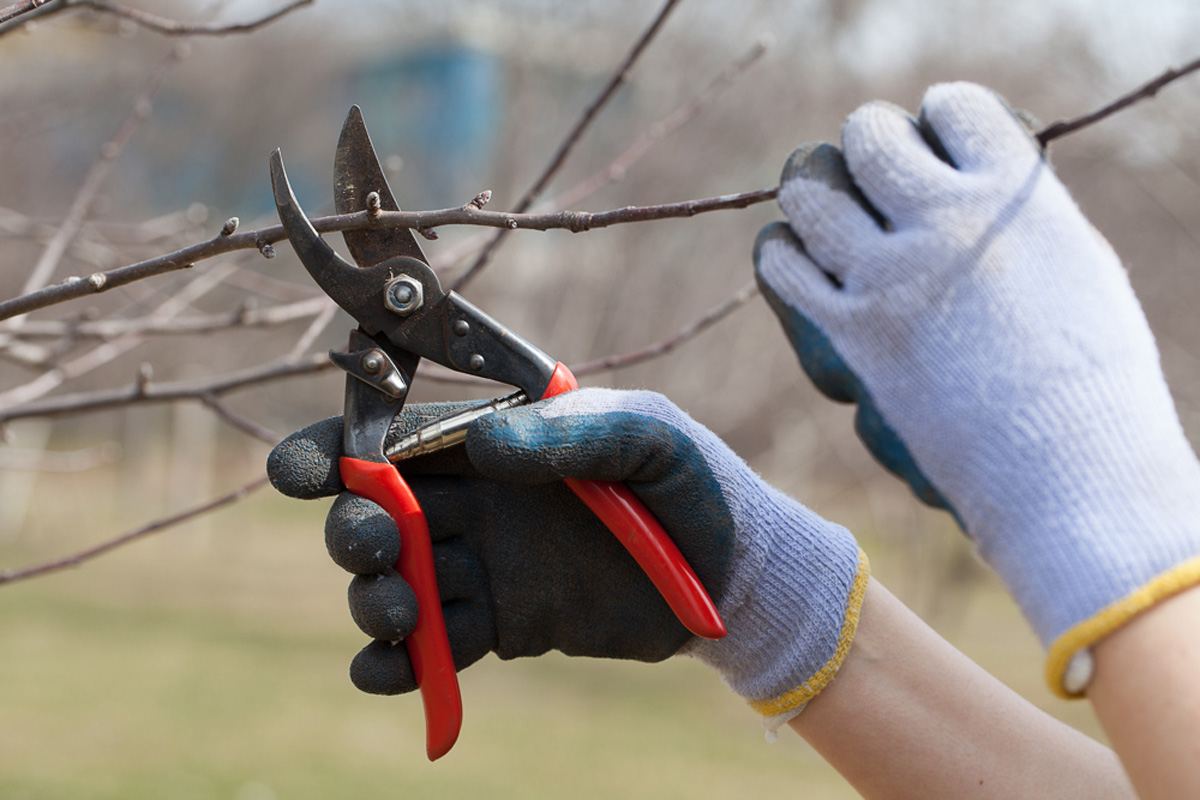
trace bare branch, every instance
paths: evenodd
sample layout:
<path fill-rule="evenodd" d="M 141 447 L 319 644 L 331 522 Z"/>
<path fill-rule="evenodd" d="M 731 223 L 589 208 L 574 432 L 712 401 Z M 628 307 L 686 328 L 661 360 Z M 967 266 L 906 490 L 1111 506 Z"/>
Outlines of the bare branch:
<path fill-rule="evenodd" d="M 98 12 L 110 14 L 132 22 L 141 27 L 169 36 L 222 36 L 232 34 L 250 33 L 281 18 L 303 6 L 310 5 L 314 0 L 295 0 L 257 19 L 245 23 L 217 24 L 186 23 L 170 19 L 137 9 L 104 0 L 71 0 L 70 5 L 74 7 L 86 7 Z"/>
<path fill-rule="evenodd" d="M 664 356 L 727 317 L 758 295 L 757 283 L 751 281 L 742 287 L 732 296 L 720 304 L 710 309 L 701 317 L 682 328 L 675 335 L 625 354 L 612 355 L 579 364 L 570 368 L 576 376 L 588 375 L 603 371 L 628 367 Z"/>
<path fill-rule="evenodd" d="M 282 438 L 279 434 L 260 425 L 247 417 L 232 410 L 215 395 L 210 393 L 201 396 L 200 400 L 220 417 L 234 427 L 246 433 L 252 437 L 271 445 L 278 444 Z"/>
<path fill-rule="evenodd" d="M 227 392 L 252 385 L 321 371 L 333 366 L 325 354 L 313 354 L 298 358 L 283 358 L 250 368 L 201 379 L 156 383 L 142 375 L 127 387 L 58 396 L 6 409 L 0 409 L 0 424 L 15 419 L 34 417 L 48 417 L 102 410 L 134 404 L 217 397 Z"/>
<path fill-rule="evenodd" d="M 0 586 L 77 566 L 122 546 L 237 502 L 268 483 L 267 477 L 263 475 L 225 495 L 156 521 L 89 548 L 61 558 L 23 568 L 0 571 Z"/>
<path fill-rule="evenodd" d="M 149 115 L 153 98 L 161 88 L 170 69 L 182 59 L 183 51 L 177 45 L 153 74 L 134 102 L 131 110 L 112 138 L 101 147 L 99 157 L 90 170 L 76 195 L 64 220 L 55 233 L 25 282 L 21 294 L 27 294 L 44 286 L 53 274 L 70 244 L 78 232 L 100 189 L 110 172 L 117 158 L 134 134 Z"/>
<path fill-rule="evenodd" d="M 1037 134 L 1037 140 L 1044 147 L 1051 141 L 1094 124 L 1142 100 L 1153 97 L 1164 87 L 1174 81 L 1200 69 L 1200 57 L 1177 69 L 1169 69 L 1143 86 L 1084 116 L 1051 124 Z"/>
<path fill-rule="evenodd" d="M 332 365 L 323 353 L 301 356 L 290 356 L 247 369 L 202 379 L 155 384 L 143 375 L 126 387 L 60 396 L 0 411 L 0 423 L 28 417 L 49 417 L 101 410 L 142 403 L 198 399 L 214 407 L 215 399 L 230 391 L 261 383 L 314 373 L 328 368 Z M 668 338 L 645 346 L 629 353 L 612 355 L 571 367 L 577 376 L 631 366 L 665 355 L 719 322 L 747 303 L 758 292 L 751 282 L 740 289 L 730 298 L 709 310 Z M 432 382 L 480 386 L 491 383 L 475 376 L 455 372 L 424 360 L 421 365 L 421 377 Z M 234 422 L 248 432 L 255 426 Z"/>
<path fill-rule="evenodd" d="M 168 36 L 220 36 L 252 32 L 281 18 L 303 6 L 311 4 L 314 0 L 295 0 L 259 18 L 248 22 L 221 24 L 185 23 L 105 0 L 24 0 L 0 10 L 0 25 L 15 21 L 18 25 L 33 18 L 64 11 L 70 8 L 84 7 L 99 13 L 112 15 L 128 21 L 140 27 Z M 0 34 L 11 30 L 11 26 L 0 30 Z"/>
<path fill-rule="evenodd" d="M 664 5 L 636 42 L 600 93 L 584 111 L 562 142 L 541 174 L 513 208 L 514 213 L 524 213 L 541 194 L 559 170 L 570 153 L 601 110 L 624 83 L 634 64 L 657 34 L 665 21 L 677 4 L 679 0 L 666 0 Z M 487 243 L 474 262 L 454 283 L 450 288 L 459 290 L 477 276 L 486 266 L 495 250 L 499 247 L 508 231 L 502 229 Z"/>
<path fill-rule="evenodd" d="M 0 408 L 23 405 L 47 394 L 66 382 L 111 361 L 141 344 L 144 338 L 140 335 L 130 334 L 105 343 L 63 365 L 47 370 L 34 380 L 0 393 Z M 168 320 L 180 313 L 192 302 L 216 288 L 227 274 L 238 269 L 233 264 L 226 264 L 198 277 L 159 305 L 155 311 L 155 316 L 163 320 Z"/>
<path fill-rule="evenodd" d="M 19 332 L 21 338 L 71 337 L 81 339 L 110 339 L 127 334 L 158 335 L 191 335 L 235 328 L 260 328 L 273 327 L 320 314 L 332 302 L 323 295 L 304 300 L 261 309 L 244 304 L 227 312 L 182 318 L 164 319 L 158 315 L 135 318 L 74 321 L 70 320 L 33 320 L 26 322 Z"/>
<path fill-rule="evenodd" d="M 21 16 L 51 5 L 54 0 L 23 0 L 0 10 L 0 24 L 7 23 Z M 59 2 L 58 6 L 65 7 L 65 3 Z M 46 11 L 59 10 L 61 9 L 46 9 Z"/>
<path fill-rule="evenodd" d="M 654 123 L 603 169 L 561 193 L 552 200 L 553 205 L 560 207 L 569 207 L 590 196 L 604 186 L 621 179 L 630 167 L 639 160 L 655 146 L 691 120 L 733 85 L 769 50 L 770 42 L 764 38 L 714 78 L 702 91 L 679 106 L 664 118 Z"/>
<path fill-rule="evenodd" d="M 510 229 L 544 230 L 560 229 L 578 232 L 627 223 L 692 216 L 713 211 L 742 208 L 774 199 L 778 188 L 772 188 L 664 205 L 627 207 L 603 212 L 564 211 L 544 214 L 519 214 L 479 210 L 470 204 L 432 211 L 406 212 L 383 212 L 374 220 L 367 211 L 314 218 L 312 222 L 317 231 L 323 233 L 379 226 L 384 227 L 431 228 L 449 225 L 473 225 Z M 98 293 L 139 280 L 192 266 L 196 262 L 234 251 L 261 248 L 285 238 L 282 225 L 272 226 L 213 238 L 158 257 L 105 271 L 97 272 L 86 278 L 78 277 L 0 303 L 0 320 L 85 296 Z"/>

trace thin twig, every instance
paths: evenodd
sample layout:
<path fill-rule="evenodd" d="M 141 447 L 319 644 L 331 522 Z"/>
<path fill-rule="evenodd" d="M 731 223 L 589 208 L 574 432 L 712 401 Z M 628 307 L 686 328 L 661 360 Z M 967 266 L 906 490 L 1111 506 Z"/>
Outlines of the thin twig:
<path fill-rule="evenodd" d="M 130 111 L 112 138 L 101 147 L 99 157 L 90 170 L 75 197 L 67 214 L 27 278 L 21 294 L 27 294 L 44 286 L 50 279 L 80 228 L 100 189 L 110 173 L 118 156 L 150 113 L 153 98 L 161 88 L 170 69 L 183 58 L 183 50 L 177 46 L 172 48 L 166 59 L 154 72 L 135 100 Z"/>
<path fill-rule="evenodd" d="M 1148 82 L 1139 88 L 1120 97 L 1108 104 L 1086 115 L 1072 119 L 1051 124 L 1037 134 L 1037 140 L 1044 147 L 1051 141 L 1089 126 L 1106 118 L 1141 100 L 1151 98 L 1164 87 L 1174 81 L 1200 69 L 1200 57 L 1179 68 L 1168 69 L 1156 78 Z"/>
<path fill-rule="evenodd" d="M 138 346 L 145 340 L 140 334 L 129 334 L 104 343 L 67 363 L 46 371 L 34 380 L 0 393 L 0 408 L 25 404 L 49 393 L 67 381 L 76 378 L 109 362 Z M 154 315 L 163 320 L 169 320 L 183 311 L 193 302 L 219 286 L 227 275 L 239 269 L 235 264 L 227 263 L 197 277 L 156 307 Z"/>
<path fill-rule="evenodd" d="M 33 320 L 26 322 L 19 332 L 21 339 L 72 337 L 76 339 L 110 339 L 127 334 L 158 335 L 193 335 L 237 328 L 242 329 L 273 327 L 320 314 L 331 302 L 325 294 L 297 302 L 288 303 L 261 309 L 243 305 L 226 312 L 165 320 L 159 315 L 125 319 L 75 320 Z"/>
<path fill-rule="evenodd" d="M 625 82 L 634 64 L 657 34 L 665 21 L 677 4 L 679 0 L 667 0 L 651 23 L 644 31 L 598 95 L 580 116 L 542 172 L 513 208 L 514 213 L 524 213 L 547 187 L 600 111 Z M 502 229 L 488 242 L 472 264 L 454 283 L 450 288 L 460 290 L 472 280 L 485 268 L 491 257 L 507 235 L 507 230 Z"/>
<path fill-rule="evenodd" d="M 409 212 L 403 211 L 383 212 L 375 219 L 367 211 L 314 218 L 312 222 L 317 231 L 323 233 L 372 227 L 434 228 L 449 225 L 474 225 L 506 229 L 549 230 L 558 229 L 578 232 L 620 224 L 692 216 L 713 211 L 742 208 L 774 199 L 778 188 L 772 188 L 664 205 L 634 206 L 602 212 L 563 211 L 545 214 L 517 214 L 476 209 L 472 206 L 460 206 L 432 211 Z M 72 277 L 63 282 L 0 303 L 0 320 L 107 290 L 153 276 L 191 267 L 196 262 L 234 251 L 254 249 L 283 240 L 285 235 L 281 224 L 212 238 L 151 259 L 82 277 Z"/>
<path fill-rule="evenodd" d="M 27 15 L 29 19 L 81 7 L 88 8 L 94 11 L 119 17 L 145 29 L 169 36 L 222 36 L 232 34 L 250 33 L 277 20 L 303 6 L 311 4 L 314 0 L 295 0 L 255 20 L 239 23 L 188 23 L 182 22 L 106 0 L 24 0 L 0 10 L 0 26 L 14 21 L 18 25 L 29 20 L 20 18 Z M 0 35 L 13 28 L 10 26 L 0 30 Z"/>
<path fill-rule="evenodd" d="M 146 525 L 91 547 L 64 557 L 22 568 L 0 571 L 0 585 L 6 584 L 43 575 L 79 565 L 122 546 L 234 503 L 267 484 L 269 479 L 263 475 L 225 495 Z"/>
<path fill-rule="evenodd" d="M 22 0 L 22 2 L 15 3 L 0 10 L 0 24 L 7 23 L 21 16 L 44 7 L 50 4 L 52 0 Z"/>
<path fill-rule="evenodd" d="M 333 366 L 325 354 L 312 354 L 299 358 L 283 358 L 253 367 L 202 379 L 155 383 L 142 377 L 125 387 L 57 396 L 6 409 L 0 409 L 0 423 L 28 417 L 51 417 L 137 404 L 202 398 L 206 396 L 217 397 L 230 391 L 265 382 L 322 371 Z"/>
<path fill-rule="evenodd" d="M 198 399 L 211 405 L 213 400 L 231 391 L 266 382 L 309 374 L 329 368 L 332 364 L 324 354 L 311 354 L 303 356 L 286 357 L 243 370 L 195 380 L 155 383 L 141 376 L 127 387 L 59 396 L 0 411 L 0 424 L 17 419 L 35 417 L 50 417 L 102 410 L 136 404 Z M 664 355 L 716 324 L 747 303 L 757 293 L 754 284 L 747 284 L 725 301 L 711 309 L 669 337 L 624 354 L 612 355 L 571 366 L 577 376 L 636 365 Z M 486 385 L 490 382 L 472 375 L 455 372 L 428 361 L 422 361 L 420 379 L 438 383 L 474 385 Z"/>
<path fill-rule="evenodd" d="M 769 50 L 770 40 L 762 39 L 714 78 L 703 90 L 680 105 L 662 119 L 654 123 L 633 141 L 625 150 L 602 169 L 556 196 L 550 202 L 554 207 L 568 207 L 576 204 L 590 196 L 603 187 L 624 177 L 630 167 L 643 157 L 655 146 L 695 117 L 735 83 Z"/>
<path fill-rule="evenodd" d="M 232 34 L 250 33 L 277 20 L 301 7 L 312 4 L 313 0 L 295 0 L 257 19 L 248 22 L 223 24 L 215 23 L 185 23 L 105 0 L 71 0 L 70 5 L 74 7 L 86 7 L 98 12 L 114 15 L 134 23 L 139 26 L 169 36 L 222 36 Z"/>
<path fill-rule="evenodd" d="M 246 416 L 234 411 L 217 396 L 211 393 L 207 393 L 200 396 L 200 401 L 215 412 L 218 416 L 236 428 L 252 437 L 271 445 L 278 444 L 282 437 L 277 433 L 255 422 Z"/>
<path fill-rule="evenodd" d="M 742 287 L 729 298 L 706 312 L 700 317 L 682 328 L 673 336 L 624 354 L 612 355 L 574 365 L 570 368 L 576 376 L 584 376 L 604 371 L 629 367 L 664 356 L 719 322 L 746 304 L 758 294 L 757 284 L 752 281 Z"/>

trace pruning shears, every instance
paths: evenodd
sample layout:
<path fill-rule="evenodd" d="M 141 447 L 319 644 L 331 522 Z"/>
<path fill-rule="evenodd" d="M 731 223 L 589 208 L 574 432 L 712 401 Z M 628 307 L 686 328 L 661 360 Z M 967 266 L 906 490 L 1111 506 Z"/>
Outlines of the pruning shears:
<path fill-rule="evenodd" d="M 425 708 L 427 757 L 434 761 L 452 749 L 461 728 L 462 701 L 441 608 L 427 523 L 419 504 L 392 461 L 461 441 L 470 422 L 484 413 L 557 395 L 578 388 L 570 370 L 440 283 L 410 229 L 377 227 L 342 232 L 356 266 L 343 259 L 321 238 L 293 195 L 279 149 L 271 156 L 272 185 L 279 217 L 296 253 L 317 284 L 358 322 L 346 352 L 330 352 L 330 357 L 346 374 L 343 453 L 338 468 L 347 489 L 382 506 L 396 522 L 402 543 L 396 570 L 411 586 L 418 600 L 418 617 L 413 633 L 404 640 Z M 684 625 L 698 636 L 715 639 L 725 636 L 725 627 L 706 591 L 668 534 L 628 487 L 620 483 L 567 479 L 566 483 L 626 547 Z M 452 369 L 514 386 L 521 391 L 475 410 L 436 422 L 389 448 L 385 442 L 393 419 L 403 407 L 421 357 Z M 335 162 L 335 208 L 339 214 L 371 209 L 398 210 L 357 105 L 343 124 Z"/>

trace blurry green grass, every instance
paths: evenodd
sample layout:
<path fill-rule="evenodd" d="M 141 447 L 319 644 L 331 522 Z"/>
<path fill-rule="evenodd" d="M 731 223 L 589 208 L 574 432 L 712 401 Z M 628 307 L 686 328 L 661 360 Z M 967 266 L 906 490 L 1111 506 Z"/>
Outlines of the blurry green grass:
<path fill-rule="evenodd" d="M 795 736 L 785 731 L 777 744 L 767 745 L 755 716 L 704 667 L 685 659 L 649 665 L 547 657 L 513 663 L 489 658 L 462 674 L 466 722 L 457 748 L 435 765 L 424 758 L 422 711 L 417 697 L 380 698 L 361 695 L 348 683 L 347 662 L 364 642 L 344 611 L 345 576 L 326 559 L 320 533 L 324 504 L 287 502 L 267 491 L 190 529 L 169 532 L 72 571 L 0 589 L 0 798 L 233 798 L 241 800 L 375 796 L 412 798 L 671 797 L 786 796 L 836 798 L 857 796 Z M 1093 731 L 1087 709 L 1055 702 L 1040 686 L 1040 653 L 1023 623 L 996 587 L 972 591 L 954 624 L 957 644 L 1035 701 Z M 106 519 L 103 494 L 61 493 L 39 520 L 43 532 L 0 547 L 3 567 L 36 561 L 122 529 Z"/>

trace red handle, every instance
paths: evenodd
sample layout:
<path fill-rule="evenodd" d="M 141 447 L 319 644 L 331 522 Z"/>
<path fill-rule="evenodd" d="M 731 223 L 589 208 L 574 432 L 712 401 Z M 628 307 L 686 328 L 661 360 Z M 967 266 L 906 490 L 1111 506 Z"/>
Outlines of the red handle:
<path fill-rule="evenodd" d="M 677 546 L 652 514 L 626 485 L 613 482 L 568 479 L 564 482 L 605 524 L 634 558 L 683 625 L 699 637 L 719 640 L 726 635 L 726 628 L 710 597 Z M 559 362 L 543 399 L 578 388 L 577 382 L 567 367 Z"/>
<path fill-rule="evenodd" d="M 401 538 L 401 550 L 395 569 L 412 588 L 418 601 L 418 617 L 413 631 L 404 641 L 421 694 L 425 711 L 427 755 L 432 762 L 446 754 L 457 740 L 462 720 L 462 701 L 443 616 L 434 568 L 432 546 L 425 517 L 414 495 L 392 465 L 345 457 L 339 459 L 342 482 L 352 492 L 382 506 L 396 523 Z"/>

